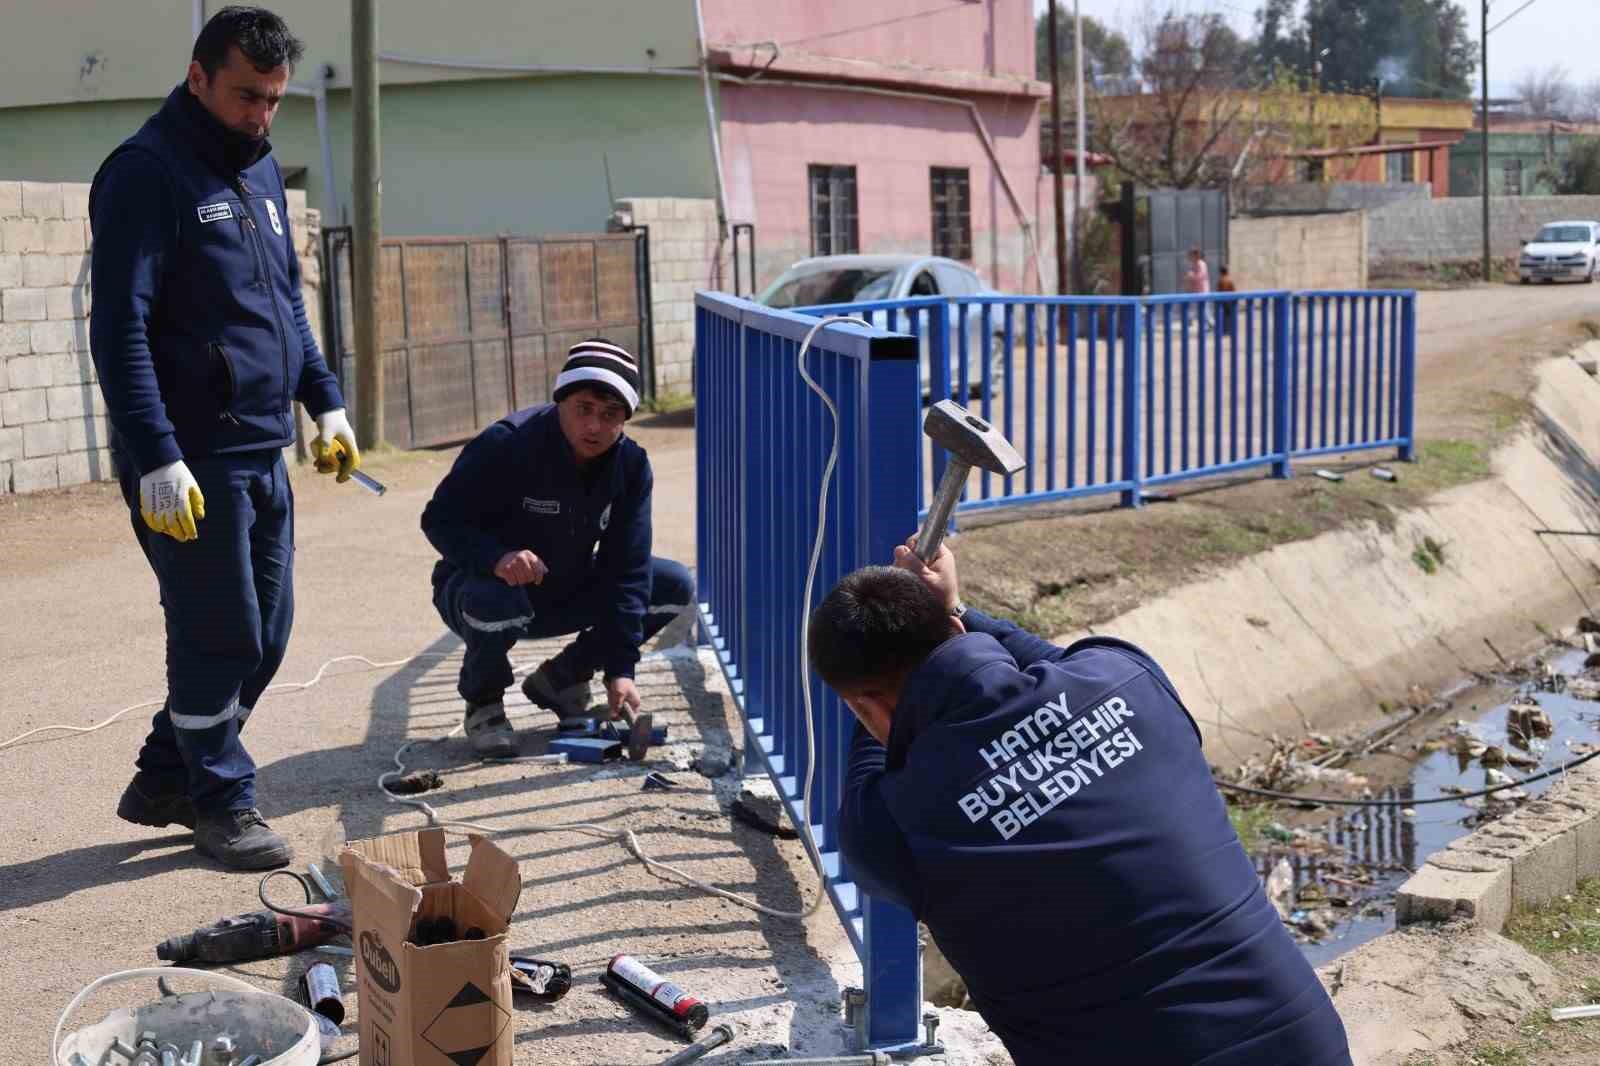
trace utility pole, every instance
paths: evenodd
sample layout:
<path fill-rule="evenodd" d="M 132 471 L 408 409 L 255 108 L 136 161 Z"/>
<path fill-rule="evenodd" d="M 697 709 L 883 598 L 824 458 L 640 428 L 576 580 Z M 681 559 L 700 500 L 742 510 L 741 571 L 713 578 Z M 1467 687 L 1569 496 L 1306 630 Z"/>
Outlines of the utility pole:
<path fill-rule="evenodd" d="M 1050 0 L 1048 16 L 1048 58 L 1050 69 L 1051 101 L 1051 144 L 1052 158 L 1057 281 L 1057 293 L 1063 295 L 1068 292 L 1066 229 L 1062 164 L 1063 160 L 1062 129 L 1060 110 L 1060 85 L 1057 0 Z"/>
<path fill-rule="evenodd" d="M 1489 29 L 1488 18 L 1490 0 L 1482 0 L 1481 45 L 1481 106 L 1480 129 L 1480 183 L 1482 222 L 1482 276 L 1485 283 L 1490 282 L 1491 268 L 1491 238 L 1490 233 L 1491 219 L 1489 189 L 1489 153 L 1488 149 L 1489 123 L 1488 57 L 1487 40 Z"/>
<path fill-rule="evenodd" d="M 378 0 L 351 0 L 352 34 L 353 202 L 352 294 L 355 332 L 357 437 L 362 448 L 380 448 L 385 440 L 382 359 L 382 326 L 378 311 L 380 262 L 382 177 L 379 127 L 378 40 Z"/>
<path fill-rule="evenodd" d="M 1075 41 L 1074 45 L 1076 92 L 1076 143 L 1073 229 L 1074 291 L 1082 293 L 1084 289 L 1083 262 L 1081 251 L 1082 221 L 1082 192 L 1086 177 L 1086 145 L 1085 66 L 1081 0 L 1074 0 Z"/>

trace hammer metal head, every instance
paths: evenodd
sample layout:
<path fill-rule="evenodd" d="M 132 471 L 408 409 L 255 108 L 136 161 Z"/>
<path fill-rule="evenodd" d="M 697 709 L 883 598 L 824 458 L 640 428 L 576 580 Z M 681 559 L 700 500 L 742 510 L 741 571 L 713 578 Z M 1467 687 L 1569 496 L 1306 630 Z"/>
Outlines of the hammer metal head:
<path fill-rule="evenodd" d="M 1000 432 L 988 423 L 952 401 L 941 400 L 930 407 L 925 417 L 923 430 L 933 443 L 947 450 L 953 458 L 969 465 L 1001 475 L 1016 474 L 1026 466 L 1025 461 Z"/>

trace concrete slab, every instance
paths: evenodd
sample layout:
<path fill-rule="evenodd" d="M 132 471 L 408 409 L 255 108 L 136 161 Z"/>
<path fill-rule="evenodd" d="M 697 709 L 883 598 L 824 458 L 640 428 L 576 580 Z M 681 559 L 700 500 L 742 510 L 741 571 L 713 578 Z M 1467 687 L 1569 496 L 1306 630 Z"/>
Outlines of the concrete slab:
<path fill-rule="evenodd" d="M 1429 861 L 1401 886 L 1395 901 L 1397 927 L 1424 922 L 1442 922 L 1463 917 L 1493 932 L 1498 932 L 1509 915 L 1512 901 L 1512 875 L 1509 865 L 1479 870 L 1450 869 Z"/>

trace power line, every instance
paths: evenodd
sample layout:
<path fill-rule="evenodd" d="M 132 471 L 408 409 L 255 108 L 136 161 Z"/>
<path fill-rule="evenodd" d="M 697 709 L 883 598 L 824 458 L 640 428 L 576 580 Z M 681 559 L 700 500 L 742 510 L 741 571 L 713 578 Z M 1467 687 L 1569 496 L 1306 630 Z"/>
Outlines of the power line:
<path fill-rule="evenodd" d="M 1486 34 L 1493 32 L 1538 1 L 1536 0 L 1525 0 L 1527 1 L 1510 14 L 1496 23 L 1485 31 Z"/>

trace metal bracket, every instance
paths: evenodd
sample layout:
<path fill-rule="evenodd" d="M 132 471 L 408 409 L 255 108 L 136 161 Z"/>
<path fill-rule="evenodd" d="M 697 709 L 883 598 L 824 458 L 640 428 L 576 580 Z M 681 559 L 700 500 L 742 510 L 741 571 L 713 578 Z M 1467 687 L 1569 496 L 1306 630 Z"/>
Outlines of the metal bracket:
<path fill-rule="evenodd" d="M 936 1035 L 940 1022 L 938 1012 L 928 1011 L 922 1015 L 923 1029 L 923 1039 L 921 1043 L 872 1050 L 884 1052 L 897 1061 L 909 1061 L 932 1055 L 943 1055 L 947 1049 Z M 845 1026 L 852 1031 L 854 1049 L 864 1054 L 868 1052 L 866 1031 L 867 1011 L 867 995 L 863 989 L 854 986 L 843 989 L 842 1011 Z"/>

